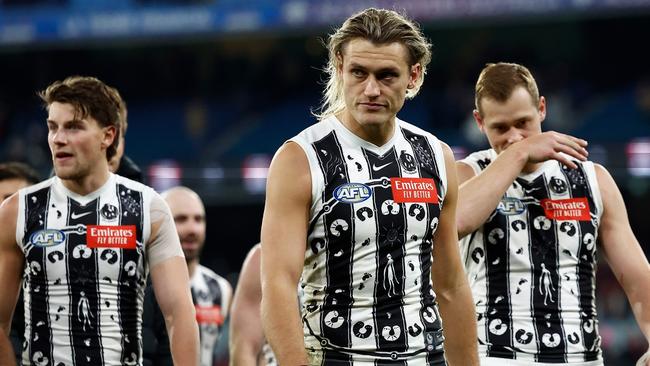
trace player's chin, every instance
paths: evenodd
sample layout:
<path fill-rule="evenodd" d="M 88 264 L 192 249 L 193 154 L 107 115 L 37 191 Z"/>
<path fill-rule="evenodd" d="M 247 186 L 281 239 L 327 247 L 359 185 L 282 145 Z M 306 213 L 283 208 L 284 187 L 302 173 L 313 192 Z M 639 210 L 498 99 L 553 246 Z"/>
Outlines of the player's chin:
<path fill-rule="evenodd" d="M 73 179 L 77 176 L 76 172 L 72 170 L 67 168 L 59 167 L 55 166 L 54 169 L 55 174 L 58 178 L 63 179 Z"/>
<path fill-rule="evenodd" d="M 373 113 L 371 114 L 366 114 L 362 120 L 363 122 L 362 124 L 366 126 L 379 126 L 384 124 L 387 122 L 387 118 L 384 117 L 384 115 L 377 113 Z"/>
<path fill-rule="evenodd" d="M 197 257 L 199 253 L 199 250 L 196 248 L 189 248 L 183 247 L 182 249 L 184 254 L 187 259 L 192 259 Z"/>

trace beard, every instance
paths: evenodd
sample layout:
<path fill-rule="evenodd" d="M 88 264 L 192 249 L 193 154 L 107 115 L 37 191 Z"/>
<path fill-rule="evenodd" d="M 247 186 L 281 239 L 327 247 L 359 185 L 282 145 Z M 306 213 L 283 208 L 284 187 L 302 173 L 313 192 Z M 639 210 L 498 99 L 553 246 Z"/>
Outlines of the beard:
<path fill-rule="evenodd" d="M 198 260 L 199 260 L 202 252 L 203 247 L 203 243 L 198 243 L 198 245 L 193 245 L 193 247 L 188 248 L 181 246 L 187 262 L 191 261 Z M 182 244 L 183 240 L 181 240 Z"/>
<path fill-rule="evenodd" d="M 88 170 L 77 168 L 69 167 L 71 168 L 57 168 L 55 164 L 54 168 L 54 172 L 57 177 L 64 180 L 79 180 L 84 177 L 88 175 Z"/>

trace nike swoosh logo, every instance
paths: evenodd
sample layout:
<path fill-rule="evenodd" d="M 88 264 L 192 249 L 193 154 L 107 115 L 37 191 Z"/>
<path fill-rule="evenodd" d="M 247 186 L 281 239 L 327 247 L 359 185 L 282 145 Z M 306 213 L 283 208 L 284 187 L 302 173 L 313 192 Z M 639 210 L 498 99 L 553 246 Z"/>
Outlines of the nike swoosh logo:
<path fill-rule="evenodd" d="M 73 212 L 71 215 L 71 217 L 74 221 L 75 220 L 79 218 L 83 217 L 89 214 L 91 214 L 91 212 L 86 212 L 79 214 Z"/>
<path fill-rule="evenodd" d="M 372 166 L 372 170 L 376 172 L 377 171 L 378 171 L 391 164 L 393 162 L 390 162 L 379 166 L 376 166 L 374 163 Z"/>

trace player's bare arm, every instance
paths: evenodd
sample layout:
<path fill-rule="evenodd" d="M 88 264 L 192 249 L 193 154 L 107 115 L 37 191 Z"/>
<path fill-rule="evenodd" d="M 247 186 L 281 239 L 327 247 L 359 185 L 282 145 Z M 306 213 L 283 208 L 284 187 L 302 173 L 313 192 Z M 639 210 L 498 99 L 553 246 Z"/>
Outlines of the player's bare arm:
<path fill-rule="evenodd" d="M 266 202 L 261 232 L 262 248 L 262 319 L 266 336 L 278 360 L 280 365 L 307 365 L 307 357 L 304 346 L 302 323 L 298 309 L 297 288 L 303 267 L 311 199 L 311 180 L 309 166 L 305 153 L 297 143 L 288 142 L 279 149 L 270 166 L 266 194 Z"/>
<path fill-rule="evenodd" d="M 199 361 L 199 335 L 194 306 L 192 300 L 189 286 L 190 282 L 186 263 L 180 250 L 180 245 L 169 210 L 165 204 L 164 209 L 152 210 L 152 234 L 150 243 L 158 243 L 149 245 L 149 252 L 153 249 L 155 253 L 149 253 L 151 266 L 150 274 L 156 299 L 164 316 L 169 337 L 172 356 L 175 365 L 197 365 Z M 181 254 L 167 257 L 158 261 L 154 258 L 163 258 L 159 249 L 163 249 L 161 241 L 176 241 L 168 245 L 173 248 L 165 248 L 170 252 L 177 252 Z"/>
<path fill-rule="evenodd" d="M 614 180 L 604 167 L 596 164 L 596 173 L 601 192 L 604 209 L 599 230 L 599 241 L 605 257 L 618 281 L 624 289 L 637 322 L 646 339 L 650 344 L 650 290 L 650 265 L 631 228 L 622 196 Z M 646 365 L 650 365 L 650 360 L 646 360 Z"/>
<path fill-rule="evenodd" d="M 434 233 L 432 276 L 432 281 L 439 305 L 443 322 L 448 325 L 444 327 L 445 339 L 445 353 L 451 365 L 465 366 L 478 365 L 477 334 L 476 315 L 471 293 L 458 250 L 458 238 L 456 230 L 456 207 L 458 195 L 458 189 L 453 154 L 447 145 L 443 144 L 447 177 L 447 189 L 437 231 Z"/>
<path fill-rule="evenodd" d="M 261 263 L 261 247 L 257 244 L 249 253 L 243 264 L 240 274 L 232 305 L 230 323 L 230 366 L 256 366 L 265 340 L 261 320 L 261 305 L 262 295 L 260 267 Z"/>
<path fill-rule="evenodd" d="M 0 206 L 0 239 L 0 298 L 4 299 L 0 303 L 0 365 L 15 365 L 15 361 L 14 352 L 9 337 L 12 318 L 19 292 L 21 280 L 21 275 L 24 262 L 24 257 L 22 252 L 16 242 L 15 236 L 18 205 L 18 195 L 14 194 L 3 202 Z"/>

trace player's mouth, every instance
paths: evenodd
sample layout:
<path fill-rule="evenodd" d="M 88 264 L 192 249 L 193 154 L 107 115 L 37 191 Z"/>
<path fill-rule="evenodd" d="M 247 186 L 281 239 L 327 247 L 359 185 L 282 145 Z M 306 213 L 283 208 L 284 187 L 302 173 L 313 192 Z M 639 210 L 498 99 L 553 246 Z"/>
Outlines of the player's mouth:
<path fill-rule="evenodd" d="M 70 160 L 73 156 L 72 154 L 65 152 L 57 152 L 55 155 L 55 160 L 58 162 L 65 162 Z"/>
<path fill-rule="evenodd" d="M 361 106 L 367 110 L 373 111 L 377 111 L 382 109 L 386 107 L 384 104 L 378 103 L 366 102 L 364 103 L 359 103 L 360 105 Z"/>
<path fill-rule="evenodd" d="M 181 245 L 184 249 L 188 249 L 192 250 L 194 249 L 198 249 L 199 245 L 199 241 L 195 238 L 181 238 Z"/>

